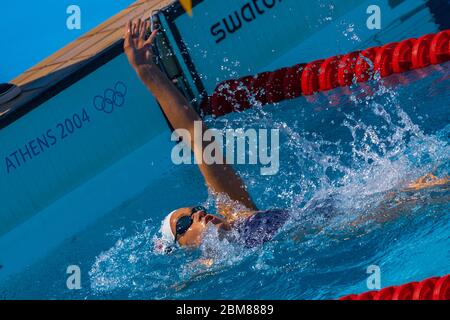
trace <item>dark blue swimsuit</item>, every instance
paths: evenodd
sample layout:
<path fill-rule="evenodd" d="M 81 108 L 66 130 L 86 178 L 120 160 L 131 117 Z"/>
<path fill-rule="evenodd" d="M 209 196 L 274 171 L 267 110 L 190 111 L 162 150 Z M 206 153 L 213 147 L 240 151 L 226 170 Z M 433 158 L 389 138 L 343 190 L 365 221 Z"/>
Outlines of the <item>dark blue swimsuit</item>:
<path fill-rule="evenodd" d="M 271 210 L 259 212 L 247 219 L 237 223 L 235 226 L 239 236 L 239 240 L 245 247 L 249 248 L 261 245 L 266 242 L 271 240 L 276 235 L 278 231 L 286 222 L 289 217 L 289 213 L 284 210 L 273 209 Z"/>

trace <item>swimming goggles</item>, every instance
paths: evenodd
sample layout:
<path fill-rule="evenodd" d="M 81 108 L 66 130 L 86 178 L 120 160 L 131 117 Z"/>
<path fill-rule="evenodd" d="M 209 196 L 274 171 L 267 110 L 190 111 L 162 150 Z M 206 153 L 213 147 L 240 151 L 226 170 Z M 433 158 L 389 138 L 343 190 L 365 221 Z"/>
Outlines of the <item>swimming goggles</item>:
<path fill-rule="evenodd" d="M 176 224 L 175 238 L 175 242 L 177 241 L 177 237 L 182 235 L 187 232 L 193 223 L 192 215 L 198 212 L 202 211 L 206 212 L 206 209 L 202 206 L 196 206 L 198 207 L 193 207 L 189 216 L 184 216 L 180 218 L 179 218 Z"/>

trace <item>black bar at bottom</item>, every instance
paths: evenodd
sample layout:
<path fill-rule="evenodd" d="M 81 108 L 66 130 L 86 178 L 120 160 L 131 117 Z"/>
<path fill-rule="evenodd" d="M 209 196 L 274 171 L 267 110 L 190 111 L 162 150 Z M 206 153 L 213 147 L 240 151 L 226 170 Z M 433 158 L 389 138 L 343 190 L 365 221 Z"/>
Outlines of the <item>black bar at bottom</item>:
<path fill-rule="evenodd" d="M 23 311 L 37 311 L 41 309 L 47 311 L 63 310 L 72 316 L 91 314 L 92 308 L 102 313 L 110 312 L 117 316 L 122 316 L 126 320 L 130 320 L 132 315 L 139 314 L 139 319 L 240 319 L 244 318 L 265 319 L 294 319 L 323 317 L 332 318 L 342 315 L 348 318 L 364 319 L 370 314 L 371 318 L 378 316 L 384 318 L 394 310 L 401 313 L 403 317 L 408 313 L 416 315 L 423 309 L 430 307 L 435 314 L 441 314 L 438 309 L 449 310 L 450 301 L 283 301 L 253 301 L 238 300 L 234 301 L 0 301 L 0 310 L 4 312 L 10 307 L 16 316 Z"/>

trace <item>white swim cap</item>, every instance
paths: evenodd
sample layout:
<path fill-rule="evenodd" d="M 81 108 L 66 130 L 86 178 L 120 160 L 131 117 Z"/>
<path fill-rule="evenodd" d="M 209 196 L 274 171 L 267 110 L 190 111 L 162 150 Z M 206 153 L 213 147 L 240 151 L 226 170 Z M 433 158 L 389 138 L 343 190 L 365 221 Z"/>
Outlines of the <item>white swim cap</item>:
<path fill-rule="evenodd" d="M 163 241 L 168 243 L 169 244 L 173 244 L 175 240 L 175 236 L 172 231 L 170 224 L 170 222 L 172 215 L 177 211 L 175 210 L 174 210 L 166 216 L 162 223 L 160 230 L 162 237 L 162 239 Z"/>
<path fill-rule="evenodd" d="M 172 216 L 176 211 L 177 210 L 174 210 L 164 218 L 160 228 L 161 238 L 156 238 L 154 243 L 154 247 L 155 253 L 164 254 L 168 254 L 172 252 L 175 246 L 174 247 L 175 241 L 175 235 L 174 235 L 170 226 L 170 220 Z"/>

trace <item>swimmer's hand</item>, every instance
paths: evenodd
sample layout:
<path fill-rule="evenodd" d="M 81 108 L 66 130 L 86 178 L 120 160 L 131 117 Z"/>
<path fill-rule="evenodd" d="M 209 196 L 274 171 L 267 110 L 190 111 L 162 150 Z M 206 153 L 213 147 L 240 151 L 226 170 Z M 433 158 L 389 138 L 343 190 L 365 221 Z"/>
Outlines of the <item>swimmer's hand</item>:
<path fill-rule="evenodd" d="M 197 262 L 202 265 L 208 268 L 212 267 L 214 263 L 214 260 L 212 259 L 199 259 Z"/>
<path fill-rule="evenodd" d="M 206 269 L 211 268 L 214 264 L 214 259 L 200 258 L 186 265 L 189 269 L 197 269 L 200 267 L 202 270 L 205 266 Z"/>
<path fill-rule="evenodd" d="M 440 179 L 431 173 L 428 173 L 428 174 L 418 179 L 414 182 L 409 184 L 406 188 L 405 191 L 416 191 L 424 189 L 438 186 L 442 186 L 448 184 L 450 180 L 448 176 L 445 177 Z"/>
<path fill-rule="evenodd" d="M 153 65 L 153 57 L 152 44 L 157 34 L 157 30 L 153 31 L 151 35 L 146 40 L 147 30 L 149 29 L 150 25 L 149 21 L 143 21 L 140 19 L 136 22 L 129 21 L 125 28 L 124 45 L 124 51 L 132 67 L 139 73 L 139 69 L 143 67 Z"/>

